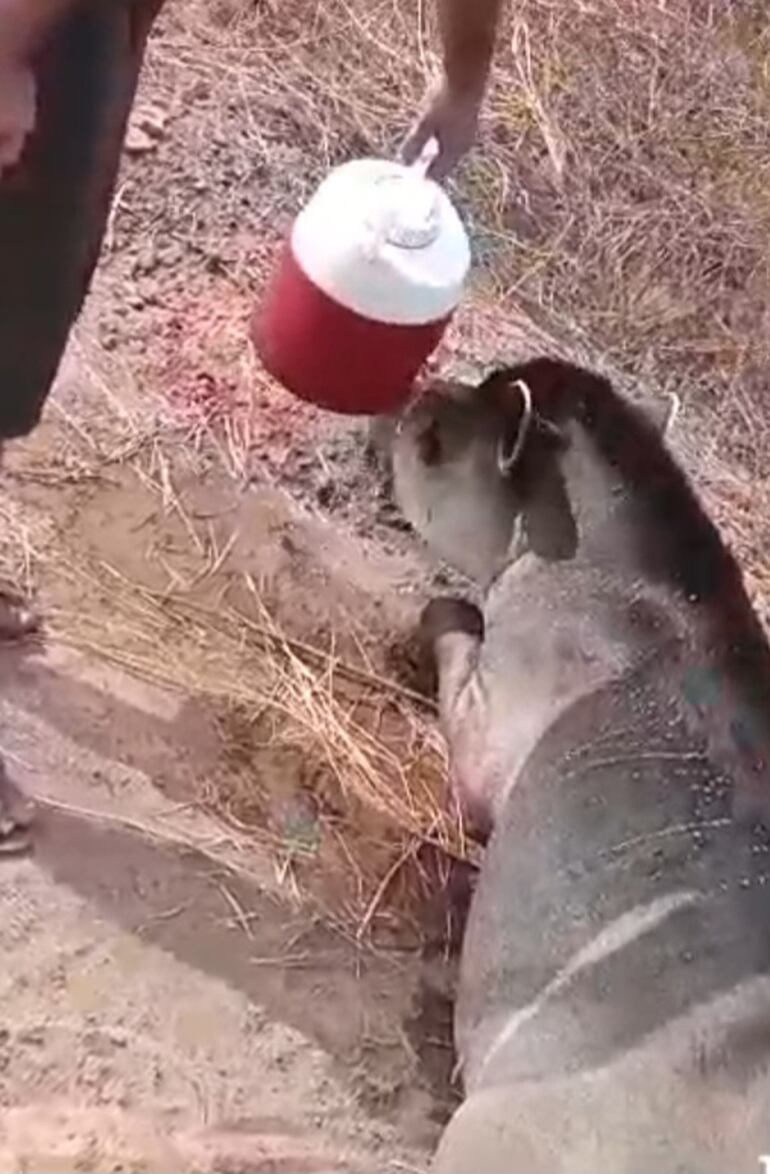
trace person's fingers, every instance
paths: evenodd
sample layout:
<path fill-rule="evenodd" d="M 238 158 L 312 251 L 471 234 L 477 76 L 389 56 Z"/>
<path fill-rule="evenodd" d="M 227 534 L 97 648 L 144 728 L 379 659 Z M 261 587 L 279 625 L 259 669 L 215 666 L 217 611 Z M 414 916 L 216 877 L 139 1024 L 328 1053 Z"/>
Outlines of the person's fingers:
<path fill-rule="evenodd" d="M 449 175 L 456 165 L 460 157 L 458 152 L 451 149 L 440 143 L 440 149 L 427 171 L 428 177 L 437 182 L 443 181 Z"/>
<path fill-rule="evenodd" d="M 409 166 L 418 159 L 427 143 L 435 132 L 431 117 L 427 115 L 417 120 L 409 132 L 401 148 L 401 160 Z"/>
<path fill-rule="evenodd" d="M 0 176 L 18 162 L 21 156 L 27 136 L 27 132 L 18 131 L 18 132 L 0 137 Z"/>
<path fill-rule="evenodd" d="M 27 139 L 34 129 L 36 120 L 36 87 L 33 72 L 25 66 L 5 63 L 0 63 L 0 174 L 16 164 L 21 157 Z"/>

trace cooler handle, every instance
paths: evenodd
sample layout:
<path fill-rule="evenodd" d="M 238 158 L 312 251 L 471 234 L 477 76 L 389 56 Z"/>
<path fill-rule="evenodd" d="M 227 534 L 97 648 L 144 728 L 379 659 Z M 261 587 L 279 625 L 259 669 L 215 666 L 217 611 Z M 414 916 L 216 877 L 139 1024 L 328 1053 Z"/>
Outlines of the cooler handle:
<path fill-rule="evenodd" d="M 406 174 L 413 180 L 426 180 L 428 171 L 440 152 L 440 145 L 436 137 L 431 137 L 426 143 L 417 159 L 406 169 Z M 379 255 L 392 227 L 391 217 L 383 217 L 371 233 L 365 247 L 366 254 L 370 260 L 374 260 Z"/>

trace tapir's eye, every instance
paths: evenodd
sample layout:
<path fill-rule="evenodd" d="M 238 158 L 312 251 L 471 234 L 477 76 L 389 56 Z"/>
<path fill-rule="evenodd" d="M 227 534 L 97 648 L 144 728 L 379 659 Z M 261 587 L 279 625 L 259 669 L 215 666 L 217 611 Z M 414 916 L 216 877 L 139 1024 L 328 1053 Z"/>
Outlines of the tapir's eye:
<path fill-rule="evenodd" d="M 438 423 L 434 419 L 421 432 L 418 439 L 418 449 L 422 462 L 428 466 L 434 466 L 440 463 L 442 454 L 440 431 Z"/>

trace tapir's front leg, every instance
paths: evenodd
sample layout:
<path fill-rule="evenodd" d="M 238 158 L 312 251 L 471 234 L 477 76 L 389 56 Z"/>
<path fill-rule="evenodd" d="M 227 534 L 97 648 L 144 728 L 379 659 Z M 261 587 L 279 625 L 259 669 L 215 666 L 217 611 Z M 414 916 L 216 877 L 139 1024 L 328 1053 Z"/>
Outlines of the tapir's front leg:
<path fill-rule="evenodd" d="M 477 670 L 484 634 L 483 615 L 476 606 L 464 599 L 446 597 L 432 600 L 423 612 L 420 623 L 420 632 L 423 643 L 434 659 L 437 677 L 440 720 L 449 749 L 455 796 L 471 831 L 485 839 L 491 829 L 492 789 L 484 765 L 488 758 L 487 717 L 485 701 Z"/>

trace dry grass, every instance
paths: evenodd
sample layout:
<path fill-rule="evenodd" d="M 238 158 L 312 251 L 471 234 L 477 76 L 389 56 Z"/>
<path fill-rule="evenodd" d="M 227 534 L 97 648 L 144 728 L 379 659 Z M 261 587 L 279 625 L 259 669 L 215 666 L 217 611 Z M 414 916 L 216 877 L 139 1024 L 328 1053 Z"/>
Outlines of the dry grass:
<path fill-rule="evenodd" d="M 466 858 L 468 848 L 445 800 L 446 762 L 429 708 L 393 683 L 359 666 L 351 666 L 326 650 L 291 639 L 276 622 L 250 579 L 253 606 L 250 610 L 200 608 L 180 597 L 161 597 L 103 567 L 88 583 L 80 576 L 78 595 L 109 591 L 112 623 L 95 626 L 87 610 L 57 611 L 51 617 L 51 637 L 204 704 L 219 716 L 225 749 L 222 770 L 202 781 L 198 796 L 205 805 L 234 826 L 271 843 L 284 867 L 305 862 L 299 878 L 306 895 L 317 864 L 326 871 L 342 907 L 335 912 L 359 928 L 371 922 L 372 904 L 395 865 L 419 845 L 430 844 L 448 856 Z M 279 790 L 283 800 L 301 802 L 289 826 L 276 827 L 270 813 L 271 791 Z M 341 875 L 349 870 L 352 886 L 340 885 Z M 311 808 L 302 810 L 302 799 L 309 798 Z M 409 900 L 408 885 L 399 894 Z"/>
<path fill-rule="evenodd" d="M 761 415 L 761 392 L 767 360 L 766 331 L 770 170 L 770 24 L 760 0 L 575 0 L 520 0 L 509 5 L 479 150 L 457 177 L 456 192 L 474 234 L 477 287 L 503 314 L 526 310 L 554 336 L 662 388 L 673 384 L 719 408 L 722 432 L 742 456 L 757 453 L 748 428 Z M 275 182 L 274 201 L 261 191 L 266 222 L 283 222 L 331 164 L 360 153 L 394 151 L 438 66 L 430 0 L 296 0 L 253 7 L 236 0 L 187 0 L 169 20 L 151 55 L 152 87 L 176 93 L 194 76 L 206 85 L 223 133 L 233 133 L 228 111 L 237 115 L 244 165 L 266 169 Z"/>
<path fill-rule="evenodd" d="M 768 366 L 770 197 L 770 17 L 760 0 L 510 0 L 477 150 L 455 178 L 454 193 L 470 225 L 475 253 L 474 286 L 464 317 L 474 360 L 500 359 L 509 322 L 527 320 L 533 346 L 565 351 L 658 392 L 677 389 L 685 403 L 684 431 L 697 435 L 692 468 L 714 491 L 714 506 L 729 528 L 736 485 L 756 499 L 757 516 L 767 499 L 770 440 L 764 391 Z M 148 60 L 147 91 L 175 108 L 190 108 L 190 141 L 206 206 L 205 233 L 193 213 L 178 218 L 178 230 L 199 254 L 212 246 L 233 281 L 249 291 L 260 285 L 279 233 L 330 165 L 362 153 L 394 152 L 439 65 L 432 0 L 288 0 L 254 6 L 239 0 L 180 0 L 169 8 Z M 752 558 L 770 542 L 769 526 L 755 515 L 738 544 Z M 139 214 L 126 228 L 143 231 Z M 181 182 L 171 210 L 183 199 Z M 177 121 L 174 135 L 189 134 Z"/>
<path fill-rule="evenodd" d="M 427 846 L 430 866 L 447 858 L 468 859 L 473 853 L 446 799 L 446 762 L 430 702 L 376 673 L 366 659 L 353 666 L 329 650 L 291 638 L 278 624 L 254 581 L 246 575 L 248 607 L 201 606 L 193 590 L 155 591 L 84 552 L 76 533 L 74 544 L 6 498 L 2 502 L 3 547 L 0 554 L 5 582 L 27 591 L 37 582 L 49 583 L 46 638 L 176 694 L 215 717 L 223 740 L 219 761 L 190 783 L 191 798 L 234 829 L 270 847 L 280 875 L 304 901 L 319 906 L 341 925 L 363 937 L 372 929 L 401 931 L 405 919 L 417 928 L 419 896 L 425 889 L 420 858 Z M 201 567 L 192 588 L 207 580 L 217 583 L 228 552 L 216 552 L 185 516 L 191 548 Z"/>

